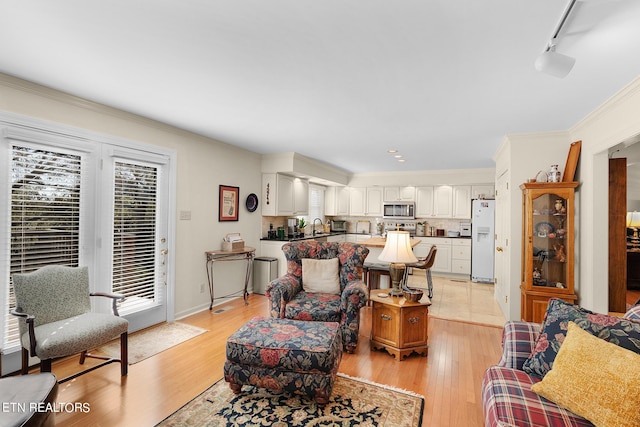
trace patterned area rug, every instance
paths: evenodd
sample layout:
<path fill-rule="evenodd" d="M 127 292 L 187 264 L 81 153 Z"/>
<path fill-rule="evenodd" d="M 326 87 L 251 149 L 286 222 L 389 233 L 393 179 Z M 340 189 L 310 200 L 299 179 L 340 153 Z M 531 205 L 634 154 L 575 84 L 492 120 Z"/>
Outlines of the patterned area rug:
<path fill-rule="evenodd" d="M 421 427 L 424 398 L 416 394 L 344 375 L 338 374 L 329 403 L 321 410 L 314 402 L 301 396 L 274 393 L 267 390 L 244 385 L 242 394 L 237 396 L 231 391 L 228 384 L 222 379 L 163 421 L 157 426 L 273 426 L 277 427 L 296 426 L 350 426 Z"/>
<path fill-rule="evenodd" d="M 129 364 L 134 364 L 208 331 L 205 329 L 179 322 L 171 322 L 148 328 L 129 334 L 128 341 L 128 353 Z M 120 358 L 120 343 L 119 338 L 99 348 L 97 351 L 104 353 L 112 357 Z"/>

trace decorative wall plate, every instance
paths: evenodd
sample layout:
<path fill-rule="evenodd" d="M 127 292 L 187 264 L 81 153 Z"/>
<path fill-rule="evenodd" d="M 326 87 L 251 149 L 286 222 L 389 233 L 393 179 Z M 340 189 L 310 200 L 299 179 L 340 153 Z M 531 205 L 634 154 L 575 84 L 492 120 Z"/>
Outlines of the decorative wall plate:
<path fill-rule="evenodd" d="M 257 209 L 258 205 L 258 197 L 253 193 L 252 193 L 247 196 L 246 203 L 246 207 L 249 212 L 253 212 Z"/>

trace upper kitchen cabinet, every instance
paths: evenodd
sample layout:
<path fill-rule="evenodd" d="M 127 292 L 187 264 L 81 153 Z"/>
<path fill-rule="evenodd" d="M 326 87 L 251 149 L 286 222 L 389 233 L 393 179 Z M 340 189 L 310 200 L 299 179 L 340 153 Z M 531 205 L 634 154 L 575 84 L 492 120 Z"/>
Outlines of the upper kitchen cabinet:
<path fill-rule="evenodd" d="M 294 215 L 307 215 L 309 212 L 309 181 L 304 179 L 294 178 L 293 188 L 294 200 Z"/>
<path fill-rule="evenodd" d="M 433 214 L 432 217 L 447 218 L 451 218 L 453 211 L 453 188 L 448 185 L 442 185 L 440 186 L 434 187 Z"/>
<path fill-rule="evenodd" d="M 471 199 L 495 199 L 495 185 L 472 185 L 471 190 Z"/>
<path fill-rule="evenodd" d="M 354 216 L 366 216 L 366 188 L 350 188 L 349 215 Z"/>
<path fill-rule="evenodd" d="M 452 197 L 453 204 L 452 208 L 453 212 L 453 218 L 466 219 L 471 219 L 471 196 L 472 186 L 453 186 L 453 199 Z"/>
<path fill-rule="evenodd" d="M 304 215 L 308 214 L 309 182 L 305 180 L 281 174 L 263 174 L 262 181 L 263 186 L 262 191 L 263 202 L 262 207 L 262 215 L 269 216 Z"/>
<path fill-rule="evenodd" d="M 403 187 L 384 187 L 384 196 L 383 201 L 415 201 L 416 197 L 416 188 L 412 186 L 407 186 Z"/>
<path fill-rule="evenodd" d="M 349 187 L 328 187 L 325 191 L 325 215 L 332 216 L 344 216 L 349 214 L 350 192 Z"/>
<path fill-rule="evenodd" d="M 416 196 L 416 209 L 415 214 L 417 218 L 422 218 L 433 217 L 433 213 L 434 211 L 433 207 L 434 197 L 434 187 L 430 186 L 424 187 L 417 187 L 415 191 Z"/>
<path fill-rule="evenodd" d="M 366 193 L 366 216 L 383 216 L 383 189 L 380 187 L 368 187 Z"/>
<path fill-rule="evenodd" d="M 442 185 L 438 186 L 430 186 L 418 187 L 415 189 L 416 207 L 416 218 L 454 218 L 467 219 L 471 217 L 471 186 L 459 186 Z"/>

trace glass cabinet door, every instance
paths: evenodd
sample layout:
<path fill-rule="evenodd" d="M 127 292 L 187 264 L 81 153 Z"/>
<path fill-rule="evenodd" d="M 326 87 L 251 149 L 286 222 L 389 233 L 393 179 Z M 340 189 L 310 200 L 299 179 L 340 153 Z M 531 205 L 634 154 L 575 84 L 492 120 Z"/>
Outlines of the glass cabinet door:
<path fill-rule="evenodd" d="M 547 192 L 532 200 L 532 218 L 533 232 L 531 249 L 532 253 L 528 255 L 532 261 L 532 286 L 539 287 L 566 289 L 568 281 L 567 273 L 568 269 L 567 253 L 572 243 L 567 240 L 567 206 L 568 200 L 557 194 Z"/>

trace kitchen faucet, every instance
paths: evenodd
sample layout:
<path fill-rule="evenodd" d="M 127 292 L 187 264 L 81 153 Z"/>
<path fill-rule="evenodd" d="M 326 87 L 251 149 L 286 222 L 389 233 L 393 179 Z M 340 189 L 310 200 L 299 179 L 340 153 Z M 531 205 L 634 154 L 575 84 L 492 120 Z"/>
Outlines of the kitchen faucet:
<path fill-rule="evenodd" d="M 322 227 L 323 223 L 321 219 L 320 218 L 316 218 L 313 220 L 312 229 L 312 235 L 315 236 L 316 234 L 316 230 L 315 225 L 316 219 L 318 222 L 319 220 Z"/>

